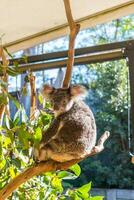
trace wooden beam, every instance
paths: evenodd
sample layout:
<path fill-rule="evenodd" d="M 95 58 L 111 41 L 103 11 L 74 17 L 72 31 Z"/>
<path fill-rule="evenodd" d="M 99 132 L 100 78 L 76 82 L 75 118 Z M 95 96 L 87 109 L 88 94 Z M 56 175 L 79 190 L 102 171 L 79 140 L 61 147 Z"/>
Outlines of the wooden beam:
<path fill-rule="evenodd" d="M 105 44 L 94 46 L 87 47 L 83 48 L 79 48 L 75 50 L 75 56 L 81 56 L 87 54 L 98 53 L 102 52 L 115 50 L 118 49 L 128 48 L 134 46 L 134 40 L 127 40 L 129 41 L 117 42 L 113 43 Z M 30 63 L 45 61 L 54 60 L 63 58 L 67 58 L 68 54 L 68 51 L 60 51 L 58 52 L 48 53 L 44 54 L 31 56 L 27 56 L 27 64 Z M 13 65 L 13 62 L 18 62 L 20 64 L 26 64 L 24 60 L 25 59 L 18 58 L 16 59 L 10 59 L 9 61 L 10 65 Z"/>
<path fill-rule="evenodd" d="M 117 60 L 125 58 L 125 57 L 122 51 L 120 50 L 118 50 L 118 51 L 98 54 L 75 58 L 74 61 L 74 66 L 86 64 L 96 63 L 100 62 L 99 63 L 107 61 Z M 63 59 L 65 60 L 51 62 L 41 63 L 30 64 L 22 65 L 19 68 L 20 73 L 24 73 L 28 70 L 33 71 L 47 70 L 50 69 L 66 67 L 67 61 L 67 59 Z"/>

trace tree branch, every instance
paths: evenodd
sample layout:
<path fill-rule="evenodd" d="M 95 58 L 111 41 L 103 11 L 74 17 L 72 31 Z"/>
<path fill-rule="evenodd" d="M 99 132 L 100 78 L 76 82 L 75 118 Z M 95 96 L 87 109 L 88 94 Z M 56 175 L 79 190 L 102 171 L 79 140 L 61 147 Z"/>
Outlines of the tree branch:
<path fill-rule="evenodd" d="M 70 5 L 70 1 L 68 0 L 64 0 L 64 4 L 67 18 L 70 29 L 69 47 L 68 56 L 66 71 L 65 77 L 63 83 L 63 87 L 65 87 L 65 88 L 69 86 L 71 78 L 73 63 L 74 65 L 74 58 L 75 48 L 74 50 L 75 44 L 75 40 L 80 28 L 80 25 L 75 23 L 72 16 Z"/>
<path fill-rule="evenodd" d="M 1 78 L 2 81 L 6 83 L 7 83 L 8 79 L 7 69 L 8 67 L 9 62 L 6 58 L 5 54 L 4 53 L 3 47 L 1 45 L 0 48 L 0 58 L 2 58 L 2 66 L 3 70 L 2 68 L 3 72 L 3 76 Z M 0 125 L 2 125 L 3 120 L 3 116 L 5 111 L 6 110 L 9 114 L 8 105 L 1 104 L 0 107 Z M 7 93 L 8 88 L 7 87 L 5 88 L 1 88 L 1 91 L 0 92 L 5 93 Z"/>
<path fill-rule="evenodd" d="M 86 158 L 99 153 L 104 149 L 104 143 L 108 138 L 110 135 L 110 133 L 106 131 L 101 137 L 98 142 L 97 146 L 94 147 L 90 153 L 83 158 L 69 161 L 68 162 L 60 163 L 50 160 L 51 161 L 41 162 L 39 163 L 34 165 L 27 169 L 23 172 L 17 176 L 6 185 L 0 192 L 0 200 L 4 200 L 10 196 L 10 194 L 22 184 L 24 183 L 34 176 L 38 175 L 42 173 L 47 172 L 59 170 L 66 170 L 71 166 L 77 163 Z"/>
<path fill-rule="evenodd" d="M 36 91 L 35 80 L 35 76 L 34 76 L 30 73 L 29 77 L 31 92 L 31 99 L 30 114 L 30 121 L 34 120 L 35 118 L 36 104 Z"/>

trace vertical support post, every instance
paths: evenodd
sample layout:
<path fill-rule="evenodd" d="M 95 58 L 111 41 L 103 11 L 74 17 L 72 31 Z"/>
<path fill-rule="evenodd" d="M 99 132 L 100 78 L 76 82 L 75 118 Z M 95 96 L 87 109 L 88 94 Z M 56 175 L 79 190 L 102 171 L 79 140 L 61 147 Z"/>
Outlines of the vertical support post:
<path fill-rule="evenodd" d="M 134 151 L 134 47 L 132 48 L 133 47 L 129 48 L 126 50 L 126 52 L 128 59 L 129 75 L 130 88 L 130 92 L 131 108 L 130 112 L 131 114 L 131 118 L 130 116 L 131 120 L 131 129 L 132 139 L 133 137 L 132 142 L 132 148 L 133 148 L 132 150 Z"/>

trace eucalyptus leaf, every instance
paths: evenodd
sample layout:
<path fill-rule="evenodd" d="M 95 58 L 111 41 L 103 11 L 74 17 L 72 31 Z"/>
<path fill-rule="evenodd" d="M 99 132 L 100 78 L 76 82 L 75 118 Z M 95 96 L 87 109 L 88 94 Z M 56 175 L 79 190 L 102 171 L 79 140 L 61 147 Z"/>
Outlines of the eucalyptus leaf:
<path fill-rule="evenodd" d="M 9 167 L 9 172 L 12 179 L 16 176 L 14 169 L 14 167 L 12 166 Z"/>
<path fill-rule="evenodd" d="M 90 197 L 90 200 L 104 200 L 104 197 L 102 196 L 97 196 L 93 197 Z"/>
<path fill-rule="evenodd" d="M 4 117 L 4 119 L 7 129 L 10 129 L 10 125 L 9 118 L 6 114 Z"/>
<path fill-rule="evenodd" d="M 21 108 L 21 112 L 22 122 L 27 123 L 28 121 L 28 117 L 25 110 L 23 106 Z"/>
<path fill-rule="evenodd" d="M 7 160 L 4 159 L 0 160 L 0 170 L 1 170 L 5 167 L 6 163 L 6 161 Z"/>
<path fill-rule="evenodd" d="M 8 67 L 7 72 L 10 76 L 17 76 L 19 73 L 19 71 L 17 71 L 14 69 L 10 67 Z"/>
<path fill-rule="evenodd" d="M 8 148 L 8 146 L 12 144 L 12 142 L 10 138 L 8 137 L 4 137 L 3 146 L 3 147 Z"/>
<path fill-rule="evenodd" d="M 85 199 L 89 197 L 89 193 L 91 189 L 91 182 L 89 182 L 89 183 L 84 185 L 77 189 L 77 194 L 81 197 Z"/>
<path fill-rule="evenodd" d="M 19 109 L 15 114 L 13 120 L 14 126 L 18 125 L 21 119 L 21 110 Z"/>
<path fill-rule="evenodd" d="M 63 189 L 61 179 L 58 178 L 58 176 L 54 176 L 56 177 L 52 178 L 51 185 L 53 188 L 57 190 L 61 193 L 63 192 Z"/>
<path fill-rule="evenodd" d="M 60 171 L 60 173 L 59 171 L 57 175 L 60 179 L 67 180 L 72 180 L 77 178 L 78 176 L 75 175 L 75 174 L 68 171 Z"/>
<path fill-rule="evenodd" d="M 34 138 L 35 143 L 39 143 L 42 138 L 42 131 L 40 127 L 38 127 L 35 129 Z"/>
<path fill-rule="evenodd" d="M 4 47 L 5 52 L 7 53 L 10 58 L 14 59 L 14 56 L 8 51 L 6 47 Z"/>
<path fill-rule="evenodd" d="M 4 93 L 0 93 L 0 105 L 7 105 L 8 103 L 7 95 Z"/>
<path fill-rule="evenodd" d="M 15 105 L 18 109 L 20 108 L 20 104 L 18 100 L 10 94 L 8 92 L 8 96 L 10 100 L 12 100 Z"/>
<path fill-rule="evenodd" d="M 69 168 L 69 169 L 74 172 L 76 176 L 79 176 L 81 173 L 81 169 L 79 165 L 77 164 L 74 165 Z"/>
<path fill-rule="evenodd" d="M 40 104 L 43 104 L 43 97 L 40 93 L 38 96 L 38 97 Z"/>
<path fill-rule="evenodd" d="M 18 133 L 19 139 L 23 146 L 23 149 L 28 149 L 29 148 L 29 144 L 30 138 L 29 132 L 21 128 L 17 131 Z"/>

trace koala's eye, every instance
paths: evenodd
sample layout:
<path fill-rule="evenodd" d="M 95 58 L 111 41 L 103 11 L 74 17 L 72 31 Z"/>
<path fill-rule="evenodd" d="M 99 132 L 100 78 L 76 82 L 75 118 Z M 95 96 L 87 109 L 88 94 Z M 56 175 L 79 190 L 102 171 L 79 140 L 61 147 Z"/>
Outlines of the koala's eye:
<path fill-rule="evenodd" d="M 54 104 L 54 100 L 51 100 L 51 104 L 53 105 Z"/>
<path fill-rule="evenodd" d="M 61 103 L 66 104 L 66 100 L 62 100 L 64 101 Z"/>

